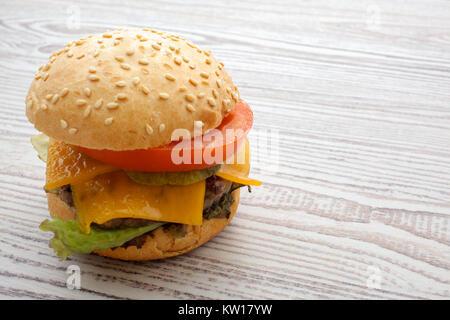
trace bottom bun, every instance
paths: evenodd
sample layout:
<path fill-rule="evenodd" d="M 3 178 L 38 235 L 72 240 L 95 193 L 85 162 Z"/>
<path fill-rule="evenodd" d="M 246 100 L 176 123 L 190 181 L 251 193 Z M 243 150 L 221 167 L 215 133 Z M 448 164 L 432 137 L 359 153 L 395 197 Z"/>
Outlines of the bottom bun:
<path fill-rule="evenodd" d="M 230 208 L 231 213 L 228 219 L 224 218 L 215 218 L 208 220 L 204 220 L 201 226 L 186 226 L 186 233 L 184 237 L 180 238 L 175 238 L 168 233 L 164 231 L 162 227 L 157 228 L 146 238 L 146 242 L 139 248 L 135 246 L 121 247 L 110 249 L 94 251 L 95 254 L 106 257 L 123 260 L 136 261 L 153 260 L 171 257 L 186 253 L 202 245 L 211 239 L 223 230 L 233 218 L 238 206 L 240 197 L 240 190 L 238 189 L 231 194 L 234 201 Z M 54 194 L 47 193 L 48 206 L 51 217 L 57 215 L 64 220 L 75 219 L 75 212 Z"/>

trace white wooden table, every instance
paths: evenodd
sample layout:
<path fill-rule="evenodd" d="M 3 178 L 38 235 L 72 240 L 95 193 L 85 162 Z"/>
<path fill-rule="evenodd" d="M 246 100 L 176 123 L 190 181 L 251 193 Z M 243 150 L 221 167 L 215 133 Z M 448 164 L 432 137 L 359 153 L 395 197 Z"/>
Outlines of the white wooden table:
<path fill-rule="evenodd" d="M 273 0 L 241 1 L 153 1 L 2 1 L 0 13 L 0 102 L 0 298 L 175 298 L 200 299 L 217 298 L 344 299 L 450 298 L 450 3 L 446 1 L 282 1 L 278 4 Z M 150 27 L 179 34 L 212 51 L 224 64 L 244 98 L 253 107 L 255 119 L 251 140 L 253 147 L 253 176 L 265 182 L 251 194 L 243 192 L 238 214 L 224 232 L 202 247 L 186 255 L 162 261 L 139 263 L 115 261 L 95 256 L 74 256 L 63 262 L 58 261 L 47 243 L 52 234 L 42 232 L 36 227 L 49 214 L 43 189 L 44 164 L 39 161 L 29 142 L 30 135 L 37 133 L 24 115 L 24 99 L 34 73 L 55 49 L 80 36 L 120 27 Z M 82 271 L 81 290 L 68 290 L 66 268 L 77 264 Z M 263 137 L 268 131 L 279 151 L 278 167 L 272 161 L 277 158 L 264 153 Z"/>

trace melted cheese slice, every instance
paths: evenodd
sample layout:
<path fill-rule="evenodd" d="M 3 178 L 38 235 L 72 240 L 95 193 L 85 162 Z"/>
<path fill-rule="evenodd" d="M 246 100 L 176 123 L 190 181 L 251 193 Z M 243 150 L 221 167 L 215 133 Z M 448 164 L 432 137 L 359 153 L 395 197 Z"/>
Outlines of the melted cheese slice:
<path fill-rule="evenodd" d="M 238 151 L 231 159 L 227 159 L 225 165 L 224 163 L 216 174 L 216 175 L 224 179 L 234 182 L 246 185 L 253 185 L 257 186 L 261 185 L 261 182 L 257 180 L 248 178 L 250 170 L 250 148 L 249 143 L 247 138 Z"/>
<path fill-rule="evenodd" d="M 116 218 L 134 218 L 179 223 L 191 225 L 201 225 L 205 190 L 205 180 L 190 185 L 182 186 L 167 185 L 161 186 L 153 186 L 140 184 L 133 181 L 121 170 L 96 177 L 87 181 L 71 185 L 74 203 L 78 213 L 77 217 L 80 228 L 86 233 L 90 233 L 90 223 L 100 224 Z"/>
<path fill-rule="evenodd" d="M 65 185 L 89 180 L 97 176 L 105 173 L 119 170 L 119 169 L 110 165 L 101 162 L 83 154 L 76 150 L 68 144 L 51 139 L 50 138 L 47 154 L 46 182 L 45 189 L 50 190 Z"/>

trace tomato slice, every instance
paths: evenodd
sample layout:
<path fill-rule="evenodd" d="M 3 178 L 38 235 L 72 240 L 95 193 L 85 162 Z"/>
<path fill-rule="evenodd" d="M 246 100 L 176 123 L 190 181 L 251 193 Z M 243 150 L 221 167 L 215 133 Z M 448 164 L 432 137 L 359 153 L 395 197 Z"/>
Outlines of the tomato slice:
<path fill-rule="evenodd" d="M 233 110 L 222 122 L 217 128 L 206 133 L 200 137 L 194 138 L 185 142 L 181 145 L 180 141 L 176 141 L 164 146 L 153 148 L 121 151 L 88 149 L 83 147 L 76 147 L 79 151 L 100 161 L 123 169 L 140 171 L 157 172 L 185 171 L 202 169 L 215 165 L 223 163 L 225 159 L 237 152 L 238 148 L 245 138 L 253 123 L 253 114 L 248 104 L 240 99 Z M 173 154 L 178 155 L 177 160 L 173 157 Z M 180 157 L 183 158 L 180 164 Z"/>

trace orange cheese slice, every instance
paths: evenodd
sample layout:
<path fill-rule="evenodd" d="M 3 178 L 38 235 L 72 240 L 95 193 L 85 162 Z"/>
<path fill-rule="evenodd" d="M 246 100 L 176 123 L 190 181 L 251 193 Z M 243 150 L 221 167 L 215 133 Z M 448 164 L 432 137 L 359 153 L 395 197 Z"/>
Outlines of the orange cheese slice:
<path fill-rule="evenodd" d="M 247 138 L 238 151 L 231 159 L 227 159 L 225 165 L 224 163 L 216 174 L 216 175 L 224 179 L 246 185 L 252 185 L 257 186 L 261 185 L 261 182 L 257 180 L 248 178 L 250 170 L 250 148 L 249 143 Z"/>
<path fill-rule="evenodd" d="M 81 153 L 65 143 L 50 139 L 48 149 L 46 175 L 46 182 L 45 189 L 50 190 L 65 185 L 85 181 L 91 179 L 96 176 L 109 172 L 121 170 L 117 168 L 101 162 L 94 159 Z"/>
<path fill-rule="evenodd" d="M 133 181 L 122 171 L 118 171 L 98 176 L 85 182 L 77 183 L 71 185 L 74 203 L 78 213 L 77 217 L 80 228 L 86 233 L 90 233 L 90 223 L 100 224 L 116 218 L 135 218 L 186 224 L 191 225 L 201 225 L 205 190 L 205 180 L 190 185 L 180 186 L 169 185 L 159 186 L 153 186 L 140 184 Z"/>

